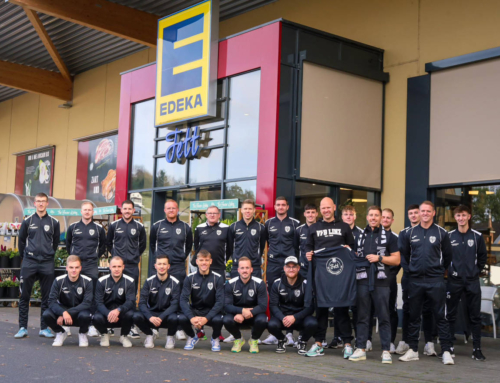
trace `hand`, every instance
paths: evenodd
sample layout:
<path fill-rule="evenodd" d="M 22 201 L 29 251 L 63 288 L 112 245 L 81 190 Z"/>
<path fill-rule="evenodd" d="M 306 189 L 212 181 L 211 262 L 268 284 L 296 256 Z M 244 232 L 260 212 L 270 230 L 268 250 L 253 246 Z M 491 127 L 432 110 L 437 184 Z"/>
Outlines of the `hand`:
<path fill-rule="evenodd" d="M 109 313 L 107 318 L 110 324 L 111 323 L 116 323 L 119 319 L 120 310 L 114 309 Z"/>
<path fill-rule="evenodd" d="M 207 318 L 203 317 L 199 317 L 199 319 L 198 323 L 200 328 L 204 326 L 208 321 Z"/>
<path fill-rule="evenodd" d="M 379 262 L 379 256 L 374 254 L 370 254 L 366 256 L 366 258 L 370 263 L 374 263 Z"/>
<path fill-rule="evenodd" d="M 242 314 L 241 314 L 245 319 L 249 319 L 253 317 L 251 310 L 253 310 L 253 308 L 243 308 L 242 310 Z"/>
<path fill-rule="evenodd" d="M 162 323 L 162 319 L 158 317 L 154 317 L 154 316 L 149 319 L 152 324 L 156 327 L 160 327 L 161 323 Z"/>
<path fill-rule="evenodd" d="M 200 317 L 193 317 L 190 321 L 192 325 L 196 328 L 200 328 L 201 326 L 199 325 Z"/>
<path fill-rule="evenodd" d="M 306 257 L 308 261 L 312 261 L 312 256 L 313 258 L 314 253 L 315 252 L 311 251 L 306 253 Z"/>
<path fill-rule="evenodd" d="M 342 246 L 351 250 L 351 247 L 347 245 L 344 245 Z"/>
<path fill-rule="evenodd" d="M 69 326 L 73 324 L 73 322 L 72 318 L 68 312 L 66 311 L 64 311 L 62 317 L 63 315 L 64 323 L 68 326 Z"/>
<path fill-rule="evenodd" d="M 242 324 L 245 319 L 242 314 L 238 314 L 234 316 L 235 323 L 236 322 Z"/>
<path fill-rule="evenodd" d="M 291 326 L 295 323 L 296 319 L 295 318 L 293 315 L 288 315 L 290 316 L 286 316 L 283 320 L 283 323 L 287 328 Z"/>
<path fill-rule="evenodd" d="M 63 326 L 64 322 L 63 323 L 64 319 L 63 316 L 59 316 L 57 320 L 57 324 L 60 326 Z"/>

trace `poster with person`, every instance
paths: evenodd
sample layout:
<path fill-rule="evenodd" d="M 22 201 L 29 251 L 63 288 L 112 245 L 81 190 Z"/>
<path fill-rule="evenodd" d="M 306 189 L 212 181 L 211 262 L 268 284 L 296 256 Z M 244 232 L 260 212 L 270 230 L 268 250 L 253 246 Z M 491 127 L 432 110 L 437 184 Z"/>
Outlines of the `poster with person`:
<path fill-rule="evenodd" d="M 116 180 L 117 146 L 118 136 L 114 135 L 93 140 L 88 142 L 88 158 L 86 198 L 95 202 L 101 202 L 114 203 L 115 199 Z"/>

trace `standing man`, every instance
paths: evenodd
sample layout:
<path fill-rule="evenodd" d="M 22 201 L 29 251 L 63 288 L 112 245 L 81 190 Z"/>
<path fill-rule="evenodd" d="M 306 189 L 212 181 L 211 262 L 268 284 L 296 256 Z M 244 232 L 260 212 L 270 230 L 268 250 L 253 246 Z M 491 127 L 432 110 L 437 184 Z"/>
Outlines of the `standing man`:
<path fill-rule="evenodd" d="M 411 293 L 409 295 L 410 313 L 409 332 L 408 337 L 410 348 L 404 355 L 398 358 L 402 361 L 409 361 L 418 360 L 418 341 L 420 329 L 422 309 L 426 298 L 429 300 L 438 328 L 440 342 L 443 353 L 443 364 L 448 365 L 455 364 L 451 354 L 451 342 L 448 323 L 446 319 L 446 286 L 444 280 L 445 271 L 450 265 L 452 258 L 452 250 L 449 235 L 447 231 L 432 222 L 435 215 L 435 208 L 433 203 L 425 200 L 420 206 L 420 223 L 405 233 L 402 245 L 402 254 L 408 266 L 410 280 L 408 289 Z"/>
<path fill-rule="evenodd" d="M 304 216 L 307 222 L 296 229 L 296 242 L 295 247 L 299 252 L 299 257 L 300 267 L 299 271 L 303 278 L 306 279 L 309 265 L 309 262 L 306 257 L 306 253 L 305 248 L 308 236 L 309 236 L 309 230 L 310 226 L 316 223 L 318 215 L 317 207 L 313 204 L 307 204 L 304 208 Z"/>
<path fill-rule="evenodd" d="M 41 320 L 39 336 L 53 338 L 54 334 L 48 328 L 43 315 L 49 306 L 49 297 L 54 278 L 54 256 L 60 240 L 60 226 L 58 220 L 49 215 L 46 210 L 48 206 L 48 196 L 44 193 L 38 193 L 35 197 L 35 202 L 36 212 L 30 216 L 26 217 L 22 223 L 19 234 L 19 253 L 23 260 L 20 273 L 20 287 L 21 295 L 19 301 L 19 330 L 15 336 L 16 340 L 27 336 L 28 318 L 30 299 L 33 286 L 36 280 L 40 281 L 42 299 L 41 306 Z"/>
<path fill-rule="evenodd" d="M 95 293 L 98 276 L 98 259 L 106 254 L 106 233 L 101 225 L 93 221 L 94 208 L 92 202 L 86 201 L 81 204 L 81 211 L 82 219 L 70 225 L 67 231 L 66 238 L 66 247 L 69 254 L 75 254 L 79 256 L 82 262 L 82 269 L 81 273 L 91 278 L 93 283 L 93 290 Z M 90 326 L 88 336 L 100 336 L 94 326 Z M 96 311 L 95 296 L 91 308 L 92 316 Z"/>
<path fill-rule="evenodd" d="M 98 311 L 94 314 L 93 322 L 101 335 L 100 345 L 103 347 L 109 347 L 109 335 L 106 330 L 109 328 L 121 328 L 120 343 L 125 347 L 132 347 L 132 344 L 127 337 L 132 327 L 133 323 L 134 310 L 136 305 L 135 284 L 133 279 L 130 276 L 122 274 L 125 266 L 123 260 L 118 256 L 114 256 L 109 263 L 110 274 L 99 278 L 95 295 L 95 300 Z"/>
<path fill-rule="evenodd" d="M 43 318 L 49 327 L 57 334 L 52 346 L 58 347 L 62 346 L 67 336 L 66 330 L 61 326 L 74 326 L 79 327 L 79 347 L 88 347 L 88 340 L 86 334 L 91 321 L 90 309 L 93 297 L 93 287 L 91 278 L 80 274 L 81 270 L 81 262 L 78 256 L 74 255 L 70 255 L 67 259 L 67 264 L 66 268 L 67 274 L 60 276 L 55 279 L 51 289 L 49 301 L 49 308 L 44 312 Z"/>
<path fill-rule="evenodd" d="M 261 278 L 262 274 L 261 268 L 262 262 L 262 257 L 264 250 L 266 241 L 264 225 L 261 224 L 254 219 L 255 213 L 255 203 L 252 199 L 247 199 L 242 202 L 241 210 L 243 218 L 235 223 L 231 224 L 229 231 L 229 240 L 232 244 L 234 250 L 233 257 L 233 263 L 231 273 L 231 278 L 238 277 L 238 262 L 241 257 L 246 257 L 250 259 L 252 264 L 252 275 Z"/>
<path fill-rule="evenodd" d="M 342 210 L 342 221 L 348 224 L 350 227 L 352 231 L 355 241 L 356 244 L 357 242 L 359 237 L 363 231 L 360 227 L 356 226 L 355 222 L 357 218 L 355 207 L 351 205 L 346 205 Z"/>
<path fill-rule="evenodd" d="M 226 260 L 232 256 L 232 242 L 228 240 L 229 234 L 229 226 L 220 222 L 220 211 L 218 207 L 214 206 L 210 206 L 206 211 L 207 221 L 197 226 L 194 233 L 194 246 L 195 256 L 193 257 L 191 262 L 193 266 L 196 266 L 196 256 L 202 249 L 207 251 L 210 253 L 212 262 L 210 266 L 210 270 L 219 274 L 225 278 L 226 272 Z"/>
<path fill-rule="evenodd" d="M 232 279 L 225 285 L 225 310 L 226 314 L 223 319 L 223 325 L 235 339 L 231 352 L 239 353 L 245 341 L 242 337 L 240 329 L 241 325 L 248 325 L 252 327 L 251 338 L 249 341 L 250 348 L 249 353 L 259 353 L 258 340 L 267 326 L 267 318 L 266 313 L 268 301 L 268 297 L 265 283 L 259 278 L 253 276 L 252 261 L 246 257 L 240 257 L 238 264 L 238 270 L 239 276 Z"/>
<path fill-rule="evenodd" d="M 447 317 L 450 328 L 450 336 L 453 341 L 455 333 L 455 323 L 458 305 L 463 294 L 465 293 L 465 299 L 472 328 L 473 342 L 473 348 L 472 359 L 484 362 L 485 358 L 481 351 L 481 291 L 479 277 L 487 261 L 487 252 L 485 242 L 481 233 L 470 228 L 469 224 L 471 217 L 471 213 L 470 208 L 464 205 L 459 205 L 454 211 L 454 217 L 458 225 L 458 229 L 450 232 L 450 238 L 452 249 L 452 261 L 448 269 L 447 298 Z"/>
<path fill-rule="evenodd" d="M 305 248 L 307 261 L 312 261 L 315 250 L 340 246 L 347 246 L 354 250 L 354 237 L 350 226 L 344 222 L 336 221 L 334 215 L 336 206 L 331 198 L 326 197 L 321 200 L 320 209 L 323 219 L 312 225 L 309 229 L 309 236 Z M 344 343 L 344 358 L 347 359 L 352 355 L 353 349 L 351 345 L 352 338 L 352 329 L 349 314 L 349 307 L 334 307 L 334 314 L 337 319 L 339 328 L 339 334 Z M 318 330 L 315 335 L 316 344 L 307 352 L 306 356 L 320 356 L 324 355 L 322 343 L 325 338 L 328 325 L 328 307 L 316 307 L 316 316 L 318 323 Z"/>
<path fill-rule="evenodd" d="M 184 350 L 193 350 L 199 339 L 193 330 L 193 326 L 198 330 L 202 329 L 205 325 L 211 326 L 213 330 L 211 342 L 211 351 L 218 352 L 221 350 L 219 340 L 223 324 L 222 313 L 224 305 L 224 287 L 225 279 L 221 274 L 212 271 L 210 267 L 212 263 L 211 254 L 206 250 L 202 249 L 197 254 L 196 263 L 198 267 L 197 271 L 188 275 L 184 282 L 180 300 L 180 306 L 183 312 L 178 315 L 178 322 L 188 337 Z"/>

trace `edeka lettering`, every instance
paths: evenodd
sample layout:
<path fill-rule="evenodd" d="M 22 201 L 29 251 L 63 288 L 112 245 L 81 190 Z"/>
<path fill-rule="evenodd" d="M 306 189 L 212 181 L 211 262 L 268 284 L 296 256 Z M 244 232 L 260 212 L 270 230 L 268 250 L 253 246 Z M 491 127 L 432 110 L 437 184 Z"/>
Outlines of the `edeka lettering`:
<path fill-rule="evenodd" d="M 183 111 L 196 108 L 198 106 L 203 106 L 202 103 L 201 95 L 197 94 L 196 96 L 192 96 L 178 99 L 175 101 L 170 101 L 167 103 L 162 103 L 160 106 L 160 115 L 164 116 L 165 115 Z M 193 97 L 195 98 L 193 104 Z"/>
<path fill-rule="evenodd" d="M 186 137 L 184 141 L 180 141 L 180 136 L 184 133 L 178 129 L 174 131 L 167 134 L 166 139 L 167 142 L 173 142 L 173 144 L 167 149 L 166 154 L 166 158 L 167 162 L 172 163 L 183 158 L 192 158 L 196 156 L 200 148 L 198 142 L 200 138 L 199 132 L 199 128 L 198 126 L 194 128 L 193 134 L 191 132 L 191 128 L 187 128 Z"/>

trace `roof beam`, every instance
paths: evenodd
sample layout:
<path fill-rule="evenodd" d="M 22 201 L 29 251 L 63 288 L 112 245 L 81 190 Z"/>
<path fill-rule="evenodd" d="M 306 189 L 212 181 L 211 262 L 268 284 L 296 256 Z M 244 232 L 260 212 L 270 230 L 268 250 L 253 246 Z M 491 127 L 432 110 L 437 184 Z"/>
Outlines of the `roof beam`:
<path fill-rule="evenodd" d="M 157 26 L 158 16 L 104 0 L 8 0 L 13 4 L 75 23 L 145 45 L 151 47 L 156 47 L 157 39 Z"/>
<path fill-rule="evenodd" d="M 31 23 L 38 34 L 40 38 L 59 70 L 61 74 L 67 81 L 72 82 L 72 78 L 69 71 L 58 52 L 42 23 L 36 12 L 32 10 L 27 8 L 23 8 Z"/>
<path fill-rule="evenodd" d="M 72 98 L 73 85 L 69 82 L 59 73 L 4 61 L 0 61 L 0 84 L 6 86 L 44 95 L 51 96 L 69 102 Z"/>

